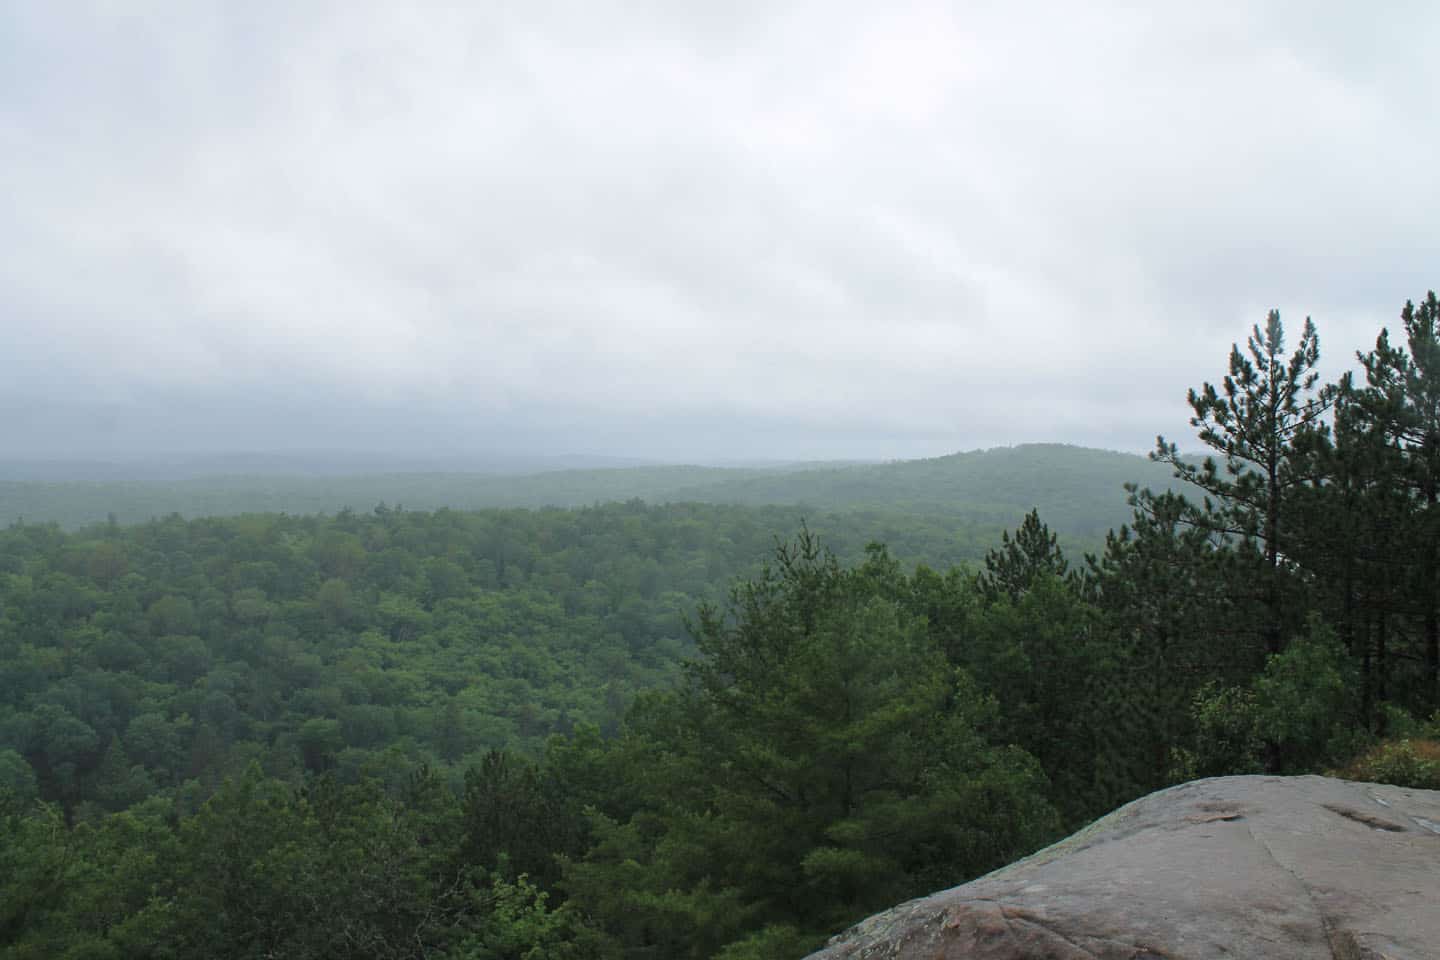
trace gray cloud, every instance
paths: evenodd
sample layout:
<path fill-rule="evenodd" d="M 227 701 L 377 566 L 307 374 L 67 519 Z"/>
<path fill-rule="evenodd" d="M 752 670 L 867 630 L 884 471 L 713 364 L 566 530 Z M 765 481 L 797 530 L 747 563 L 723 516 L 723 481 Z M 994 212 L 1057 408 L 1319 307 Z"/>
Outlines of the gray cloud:
<path fill-rule="evenodd" d="M 1440 15 L 1423 4 L 1361 11 L 1348 4 L 948 4 L 900 3 L 168 4 L 12 4 L 0 11 L 0 154 L 7 158 L 0 213 L 0 439 L 13 451 L 53 454 L 126 449 L 481 448 L 677 457 L 926 455 L 996 443 L 1052 439 L 1144 450 L 1157 432 L 1185 436 L 1185 388 L 1221 374 L 1228 347 L 1271 307 L 1317 320 L 1332 371 L 1435 280 L 1437 63 L 1418 52 Z"/>

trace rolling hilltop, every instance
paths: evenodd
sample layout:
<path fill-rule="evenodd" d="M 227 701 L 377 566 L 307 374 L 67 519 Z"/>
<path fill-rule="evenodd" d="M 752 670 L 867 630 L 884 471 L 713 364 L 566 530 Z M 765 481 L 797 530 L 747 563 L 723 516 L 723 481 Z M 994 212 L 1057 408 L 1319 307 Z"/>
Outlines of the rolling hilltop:
<path fill-rule="evenodd" d="M 871 465 L 814 468 L 791 472 L 768 472 L 729 476 L 678 490 L 671 499 L 750 504 L 802 503 L 829 510 L 880 508 L 927 515 L 962 516 L 1005 524 L 1036 506 L 1051 528 L 1077 536 L 1101 536 L 1130 517 L 1122 485 L 1132 481 L 1158 490 L 1171 482 L 1171 469 L 1140 456 L 1058 444 L 1028 444 L 1015 447 L 970 451 L 936 458 Z"/>
<path fill-rule="evenodd" d="M 1170 483 L 1170 469 L 1134 455 L 1056 444 L 1033 444 L 967 452 L 929 459 L 875 464 L 826 464 L 755 468 L 661 466 L 549 471 L 523 475 L 448 472 L 442 473 L 211 475 L 172 480 L 0 481 L 0 521 L 56 522 L 70 529 L 114 517 L 124 524 L 176 513 L 189 517 L 266 512 L 333 513 L 347 507 L 366 512 L 381 502 L 411 509 L 453 509 L 569 507 L 639 498 L 652 503 L 694 502 L 749 505 L 798 505 L 829 512 L 862 510 L 960 518 L 976 524 L 1008 526 L 1034 506 L 1057 532 L 1091 541 L 1129 517 L 1122 485 L 1129 480 L 1158 489 Z"/>

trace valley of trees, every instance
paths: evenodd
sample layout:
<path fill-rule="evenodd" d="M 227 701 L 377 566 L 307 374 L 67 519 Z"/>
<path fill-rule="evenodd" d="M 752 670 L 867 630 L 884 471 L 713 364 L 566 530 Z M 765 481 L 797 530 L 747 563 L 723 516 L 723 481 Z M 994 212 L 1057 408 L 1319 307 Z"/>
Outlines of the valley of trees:
<path fill-rule="evenodd" d="M 1000 867 L 1146 792 L 1202 775 L 1325 772 L 1440 787 L 1440 495 L 1440 304 L 1429 294 L 1361 356 L 1358 374 L 1322 385 L 1313 325 L 1287 330 L 1273 312 L 1233 352 L 1219 381 L 1190 391 L 1193 422 L 1211 458 L 1188 458 L 1162 438 L 1153 457 L 1176 486 L 1131 476 L 1129 520 L 1103 537 L 1033 510 L 1012 527 L 946 516 L 935 491 L 912 484 L 885 510 L 874 468 L 839 468 L 798 507 L 636 500 L 566 509 L 375 510 L 314 517 L 267 513 L 78 526 L 24 522 L 0 531 L 0 958 L 431 957 L 483 960 L 798 958 L 867 913 Z M 1063 505 L 1066 477 L 1035 475 L 1014 496 Z M 805 472 L 728 479 L 776 490 Z"/>

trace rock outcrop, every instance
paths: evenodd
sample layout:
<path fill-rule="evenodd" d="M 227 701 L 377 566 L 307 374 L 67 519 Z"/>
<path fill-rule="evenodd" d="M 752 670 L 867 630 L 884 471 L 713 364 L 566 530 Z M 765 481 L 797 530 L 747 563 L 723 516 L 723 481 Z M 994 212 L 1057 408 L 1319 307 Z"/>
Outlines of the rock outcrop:
<path fill-rule="evenodd" d="M 1143 797 L 1049 848 L 987 876 L 873 916 L 838 936 L 810 960 L 1206 960 L 1437 960 L 1440 956 L 1440 792 L 1314 777 L 1255 777 L 1200 780 Z"/>

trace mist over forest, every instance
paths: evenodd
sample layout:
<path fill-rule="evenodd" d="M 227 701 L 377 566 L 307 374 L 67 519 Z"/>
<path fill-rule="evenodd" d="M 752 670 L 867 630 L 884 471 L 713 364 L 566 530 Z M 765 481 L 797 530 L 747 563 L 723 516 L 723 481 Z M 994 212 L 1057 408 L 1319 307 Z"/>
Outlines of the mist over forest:
<path fill-rule="evenodd" d="M 1223 376 L 1187 393 L 1203 458 L 1160 436 L 1149 459 L 1059 444 L 1023 445 L 914 461 L 735 468 L 640 466 L 528 473 L 198 475 L 176 480 L 8 480 L 0 488 L 6 510 L 29 509 L 0 533 L 0 810 L 4 954 L 376 956 L 799 958 L 868 912 L 1002 867 L 1148 791 L 1206 775 L 1320 773 L 1440 788 L 1440 312 L 1431 292 L 1357 357 L 1364 375 L 1321 382 L 1316 325 L 1290 333 L 1276 310 L 1233 347 Z M 149 517 L 94 517 L 105 504 Z"/>
<path fill-rule="evenodd" d="M 1415 52 L 1440 24 L 1435 4 L 1348 10 L 1273 0 L 1238 5 L 738 3 L 333 4 L 197 0 L 160 11 L 78 0 L 0 8 L 0 782 L 0 960 L 144 958 L 546 960 L 799 960 L 866 915 L 1009 865 L 1148 793 L 1209 776 L 1324 774 L 1440 790 L 1440 302 L 1436 298 L 1440 60 Z"/>

